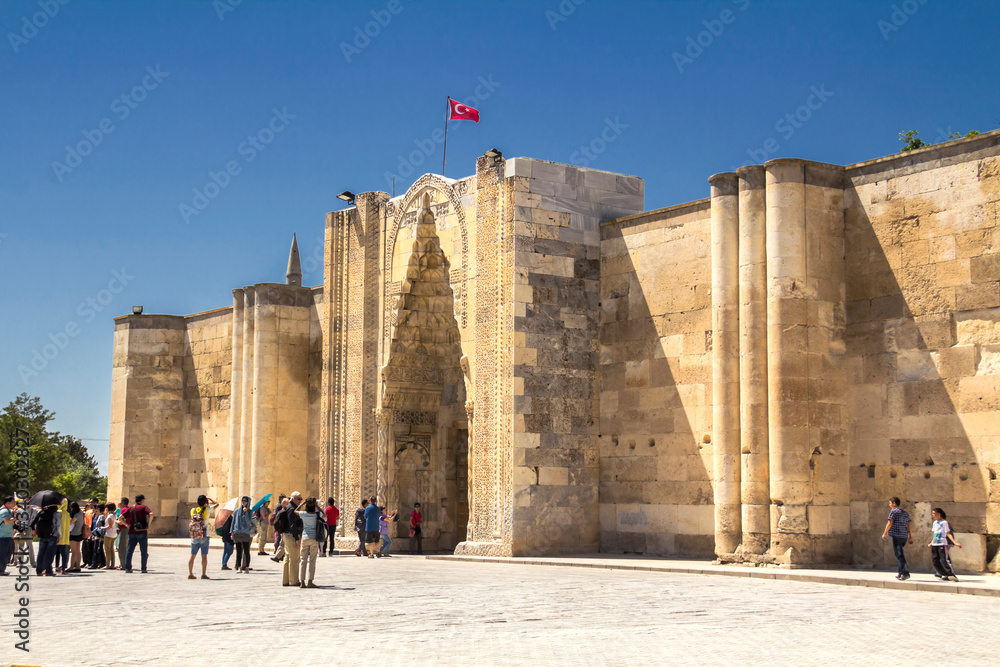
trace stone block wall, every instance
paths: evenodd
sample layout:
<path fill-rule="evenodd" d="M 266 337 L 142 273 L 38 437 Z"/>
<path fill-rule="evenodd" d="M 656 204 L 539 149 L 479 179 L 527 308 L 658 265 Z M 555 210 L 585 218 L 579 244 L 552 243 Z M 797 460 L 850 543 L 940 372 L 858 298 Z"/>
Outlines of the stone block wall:
<path fill-rule="evenodd" d="M 600 551 L 614 553 L 711 555 L 714 543 L 713 487 L 710 476 L 712 468 L 712 398 L 711 241 L 710 208 L 708 199 L 619 219 L 602 226 L 599 347 L 600 411 Z"/>
<path fill-rule="evenodd" d="M 965 541 L 967 554 L 978 553 L 961 567 L 980 570 L 988 560 L 997 571 L 996 555 L 1000 534 L 1000 307 L 1000 137 L 996 132 L 848 167 L 846 192 L 847 348 L 850 390 L 851 522 L 856 563 L 893 563 L 892 551 L 879 538 L 887 513 L 886 498 L 898 495 L 914 519 L 917 545 L 928 543 L 931 507 L 941 506 Z M 927 549 L 912 549 L 917 568 L 930 566 Z"/>
<path fill-rule="evenodd" d="M 184 397 L 186 330 L 184 318 L 179 316 L 143 315 L 116 318 L 108 497 L 117 502 L 123 495 L 134 501 L 135 493 L 143 493 L 156 518 L 150 529 L 152 534 L 169 535 L 174 533 L 179 496 L 179 477 L 184 410 Z"/>
<path fill-rule="evenodd" d="M 203 493 L 217 500 L 224 501 L 223 495 L 228 494 L 229 449 L 232 366 L 232 307 L 185 317 L 184 397 L 178 477 L 179 492 L 177 514 L 181 518 L 196 504 L 198 495 Z M 186 529 L 186 524 L 181 520 L 180 533 Z"/>
<path fill-rule="evenodd" d="M 643 210 L 643 186 L 642 179 L 519 157 L 507 162 L 506 177 L 512 201 L 506 212 L 513 215 L 514 243 L 513 292 L 514 325 L 513 354 L 513 465 L 514 521 L 513 555 L 576 553 L 596 550 L 599 542 L 599 505 L 597 336 L 600 323 L 600 221 Z"/>

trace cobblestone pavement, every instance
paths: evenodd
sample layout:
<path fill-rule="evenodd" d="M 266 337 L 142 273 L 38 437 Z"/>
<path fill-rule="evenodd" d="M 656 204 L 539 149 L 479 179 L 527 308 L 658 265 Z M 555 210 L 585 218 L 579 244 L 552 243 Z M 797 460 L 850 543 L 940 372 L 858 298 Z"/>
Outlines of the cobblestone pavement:
<path fill-rule="evenodd" d="M 920 664 L 947 663 L 984 665 L 994 663 L 1000 643 L 1000 616 L 997 598 L 720 576 L 464 562 L 401 556 L 376 561 L 348 556 L 319 559 L 315 590 L 280 586 L 280 565 L 254 554 L 250 575 L 219 571 L 220 553 L 210 553 L 210 581 L 186 579 L 187 550 L 151 546 L 150 574 L 106 572 L 30 580 L 31 653 L 15 650 L 11 609 L 18 609 L 14 577 L 0 579 L 3 595 L 1 663 L 80 666 L 85 665 L 322 665 L 366 662 L 376 665 L 565 665 L 675 664 L 680 665 L 739 665 Z"/>

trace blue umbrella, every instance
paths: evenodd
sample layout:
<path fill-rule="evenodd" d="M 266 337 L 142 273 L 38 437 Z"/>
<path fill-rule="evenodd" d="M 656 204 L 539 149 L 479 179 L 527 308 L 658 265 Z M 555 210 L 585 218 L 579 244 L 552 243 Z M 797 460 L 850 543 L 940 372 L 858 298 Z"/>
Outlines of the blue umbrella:
<path fill-rule="evenodd" d="M 251 510 L 256 511 L 266 502 L 272 497 L 273 493 L 268 493 L 262 497 L 259 501 L 252 506 Z"/>

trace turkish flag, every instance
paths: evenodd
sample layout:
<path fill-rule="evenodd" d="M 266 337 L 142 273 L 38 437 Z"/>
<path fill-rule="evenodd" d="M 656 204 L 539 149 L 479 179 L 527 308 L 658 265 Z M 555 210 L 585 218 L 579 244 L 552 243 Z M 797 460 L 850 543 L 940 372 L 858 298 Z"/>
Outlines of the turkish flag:
<path fill-rule="evenodd" d="M 479 112 L 478 110 L 463 104 L 456 100 L 449 99 L 450 109 L 449 120 L 471 120 L 477 123 L 479 122 Z"/>

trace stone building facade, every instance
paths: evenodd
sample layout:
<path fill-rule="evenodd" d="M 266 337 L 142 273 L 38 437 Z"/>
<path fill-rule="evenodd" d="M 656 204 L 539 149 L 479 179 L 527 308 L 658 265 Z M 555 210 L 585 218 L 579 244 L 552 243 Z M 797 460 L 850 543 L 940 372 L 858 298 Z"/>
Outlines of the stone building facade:
<path fill-rule="evenodd" d="M 359 498 L 371 495 L 406 514 L 421 501 L 427 549 L 496 555 L 604 552 L 694 556 L 789 565 L 890 563 L 893 553 L 880 539 L 889 496 L 900 496 L 916 521 L 918 537 L 929 531 L 931 507 L 944 507 L 966 548 L 954 554 L 963 569 L 997 571 L 1000 531 L 1000 188 L 1000 131 L 845 167 L 784 158 L 711 177 L 708 199 L 644 212 L 642 179 L 525 158 L 480 157 L 473 176 L 456 180 L 425 174 L 402 196 L 362 192 L 352 207 L 327 215 L 324 285 L 303 288 L 294 243 L 285 282 L 234 289 L 232 306 L 194 316 L 134 315 L 116 319 L 109 497 L 145 492 L 165 533 L 183 532 L 182 517 L 200 492 L 219 498 L 293 491 L 337 499 L 349 524 Z M 352 546 L 352 525 L 338 530 L 340 545 Z"/>

